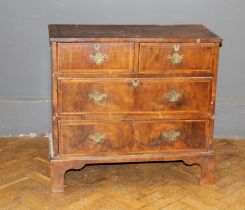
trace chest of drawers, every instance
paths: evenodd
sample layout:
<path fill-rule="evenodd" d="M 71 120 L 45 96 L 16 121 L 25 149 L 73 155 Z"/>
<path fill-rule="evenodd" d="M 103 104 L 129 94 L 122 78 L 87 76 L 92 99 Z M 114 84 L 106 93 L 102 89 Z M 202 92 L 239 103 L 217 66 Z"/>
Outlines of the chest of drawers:
<path fill-rule="evenodd" d="M 214 178 L 215 156 L 212 150 L 215 100 L 219 48 L 222 40 L 202 25 L 171 25 L 167 26 L 147 25 L 50 25 L 49 30 L 52 53 L 52 135 L 50 139 L 51 173 L 51 188 L 53 192 L 64 191 L 64 173 L 70 169 L 79 169 L 87 164 L 129 162 L 165 161 L 182 160 L 187 164 L 199 164 L 201 168 L 201 184 L 212 183 Z"/>

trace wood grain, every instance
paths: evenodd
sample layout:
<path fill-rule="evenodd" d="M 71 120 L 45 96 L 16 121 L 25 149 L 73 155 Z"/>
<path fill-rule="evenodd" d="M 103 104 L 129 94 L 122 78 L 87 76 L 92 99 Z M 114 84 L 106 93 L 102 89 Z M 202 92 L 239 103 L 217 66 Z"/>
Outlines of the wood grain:
<path fill-rule="evenodd" d="M 140 43 L 139 68 L 139 72 L 144 73 L 166 73 L 166 71 L 182 72 L 189 71 L 212 71 L 213 67 L 214 57 L 213 58 L 214 52 L 214 43 L 207 44 L 207 43 L 203 44 L 183 43 Z M 179 46 L 178 54 L 184 57 L 180 63 L 174 64 L 170 61 L 169 56 L 172 56 L 174 52 L 174 46 Z"/>
<path fill-rule="evenodd" d="M 207 138 L 205 135 L 208 128 L 208 121 L 194 120 L 178 120 L 152 121 L 153 120 L 145 122 L 139 121 L 69 121 L 59 122 L 60 136 L 59 135 L 60 149 L 59 156 L 100 155 L 105 155 L 134 154 L 138 154 L 164 152 L 173 152 L 201 150 L 206 151 Z M 90 136 L 97 134 L 105 135 L 101 142 L 96 142 L 89 138 Z M 179 133 L 176 139 L 168 139 L 167 136 L 169 132 Z"/>
<path fill-rule="evenodd" d="M 78 43 L 74 44 L 60 43 L 58 45 L 58 59 L 59 71 L 64 72 L 79 72 L 83 73 L 94 72 L 130 72 L 133 70 L 134 56 L 134 43 Z M 100 64 L 97 64 L 89 58 L 97 53 L 98 52 L 106 56 L 106 58 L 104 62 Z M 99 51 L 95 50 L 96 45 L 99 45 Z"/>
<path fill-rule="evenodd" d="M 212 79 L 210 78 L 164 78 L 151 79 L 153 78 L 115 79 L 106 78 L 104 79 L 77 79 L 61 78 L 58 82 L 58 110 L 59 114 L 78 114 L 115 113 L 140 113 L 145 114 L 151 112 L 163 112 L 166 114 L 169 112 L 173 113 L 178 112 L 189 113 L 193 113 L 197 112 L 202 113 L 208 113 L 211 107 Z M 107 95 L 98 103 L 90 98 L 90 94 L 95 94 L 96 92 Z M 172 93 L 173 91 L 182 94 L 178 101 L 173 102 L 168 98 L 168 94 Z M 137 86 L 132 86 L 135 79 L 140 84 Z"/>
<path fill-rule="evenodd" d="M 95 39 L 102 41 L 107 39 L 110 40 L 115 40 L 120 39 L 124 41 L 127 40 L 141 40 L 147 39 L 151 41 L 172 42 L 216 42 L 220 43 L 222 39 L 202 25 L 66 25 L 62 25 L 49 25 L 50 41 L 67 42 L 79 42 Z"/>

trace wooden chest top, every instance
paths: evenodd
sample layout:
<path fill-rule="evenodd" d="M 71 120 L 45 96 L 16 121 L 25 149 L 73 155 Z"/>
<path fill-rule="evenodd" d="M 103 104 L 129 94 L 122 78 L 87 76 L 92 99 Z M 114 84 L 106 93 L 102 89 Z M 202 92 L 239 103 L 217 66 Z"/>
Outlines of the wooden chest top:
<path fill-rule="evenodd" d="M 50 41 L 59 42 L 79 42 L 85 39 L 94 39 L 98 38 L 103 39 L 109 38 L 110 39 L 114 38 L 125 39 L 151 39 L 155 39 L 162 42 L 199 42 L 203 43 L 216 42 L 221 43 L 222 39 L 214 33 L 202 25 L 49 25 L 49 33 Z"/>

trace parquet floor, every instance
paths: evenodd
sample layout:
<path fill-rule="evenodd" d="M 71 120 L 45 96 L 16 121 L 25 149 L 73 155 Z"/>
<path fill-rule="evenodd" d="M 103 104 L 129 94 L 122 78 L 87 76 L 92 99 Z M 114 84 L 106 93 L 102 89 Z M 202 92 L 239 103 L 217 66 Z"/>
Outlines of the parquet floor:
<path fill-rule="evenodd" d="M 37 138 L 0 138 L 0 210 L 14 209 L 19 210 L 31 209 L 38 210 L 61 210 L 65 209 L 78 210 L 96 210 L 100 209 L 107 210 L 129 210 L 133 209 L 148 210 L 153 210 L 157 209 L 166 210 L 171 210 L 198 209 L 205 210 L 214 209 L 245 210 L 245 140 L 220 140 L 215 142 L 214 148 L 217 153 L 217 159 L 216 180 L 214 185 L 210 186 L 200 186 L 198 184 L 200 171 L 199 166 L 187 166 L 180 162 L 149 163 L 131 164 L 115 164 L 87 166 L 80 171 L 76 171 L 72 170 L 67 173 L 65 179 L 66 187 L 64 193 L 50 193 L 50 186 L 48 152 L 48 146 L 47 139 L 39 137 Z"/>

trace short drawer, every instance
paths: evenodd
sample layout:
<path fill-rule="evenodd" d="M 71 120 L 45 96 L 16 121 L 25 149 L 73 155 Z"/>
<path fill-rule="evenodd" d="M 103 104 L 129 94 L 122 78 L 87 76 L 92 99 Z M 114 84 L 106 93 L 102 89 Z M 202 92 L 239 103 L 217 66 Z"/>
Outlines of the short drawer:
<path fill-rule="evenodd" d="M 206 114 L 210 111 L 212 87 L 212 78 L 181 78 L 175 79 L 171 78 L 167 79 L 146 79 L 142 78 L 134 79 L 113 79 L 109 78 L 99 79 L 68 79 L 63 78 L 58 80 L 58 113 L 62 115 L 96 114 L 111 113 L 143 113 L 143 114 L 151 112 L 178 113 L 202 113 Z"/>
<path fill-rule="evenodd" d="M 147 122 L 139 121 L 69 121 L 59 122 L 59 154 L 63 156 L 92 155 L 120 153 L 125 154 L 140 153 L 168 151 L 167 152 L 193 150 L 205 150 L 207 143 L 207 139 L 206 135 L 208 127 L 208 120 L 166 120 L 164 121 L 145 121 Z"/>
<path fill-rule="evenodd" d="M 132 71 L 133 67 L 134 57 L 134 43 L 58 43 L 58 67 L 59 71 L 64 72 L 69 72 L 88 73 L 95 72 L 93 73 L 100 72 L 100 73 L 107 72 L 128 72 Z"/>
<path fill-rule="evenodd" d="M 214 45 L 206 43 L 199 44 L 191 43 L 140 43 L 139 64 L 139 72 L 144 73 L 156 73 L 158 74 L 170 72 L 177 72 L 200 71 L 212 71 L 213 67 L 214 57 Z"/>

